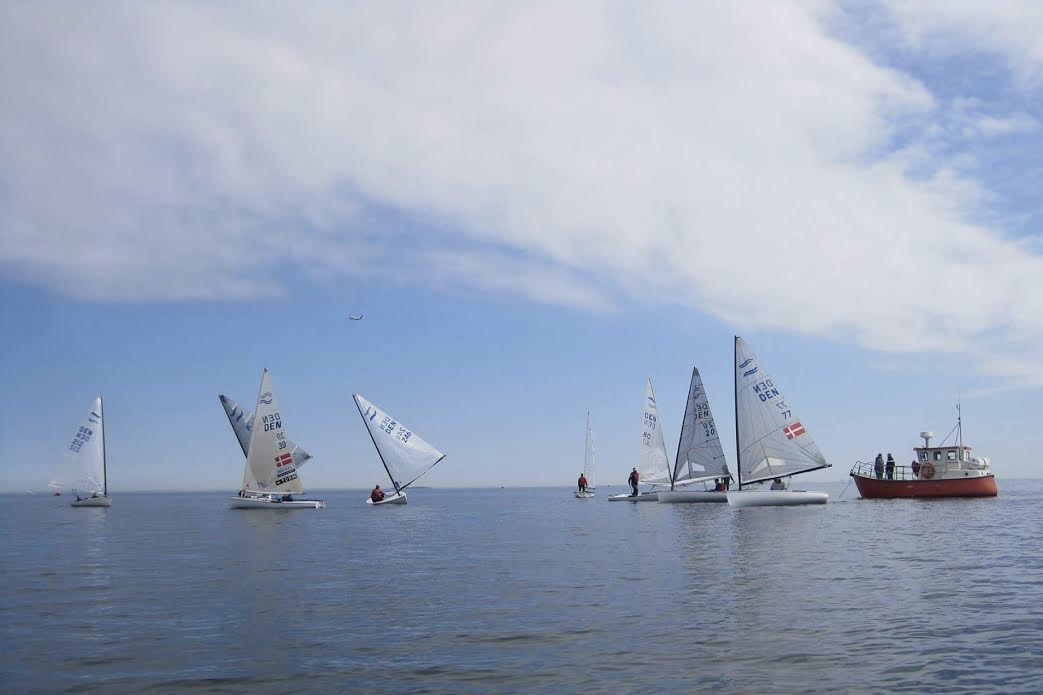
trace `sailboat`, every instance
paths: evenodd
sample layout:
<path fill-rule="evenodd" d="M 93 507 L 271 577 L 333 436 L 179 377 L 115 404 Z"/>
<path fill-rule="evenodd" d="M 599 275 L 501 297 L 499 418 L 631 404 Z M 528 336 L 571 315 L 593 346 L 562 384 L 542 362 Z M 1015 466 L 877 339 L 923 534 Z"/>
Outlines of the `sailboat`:
<path fill-rule="evenodd" d="M 446 456 L 359 394 L 353 394 L 360 415 L 395 490 L 393 494 L 386 495 L 382 500 L 374 501 L 371 497 L 366 499 L 367 505 L 407 504 L 406 489 Z"/>
<path fill-rule="evenodd" d="M 249 452 L 250 439 L 255 419 L 254 414 L 244 408 L 236 401 L 230 399 L 223 395 L 219 395 L 219 399 L 222 405 L 243 452 L 244 456 L 248 456 Z M 311 458 L 310 454 L 287 438 L 287 447 L 292 455 L 294 467 L 298 470 Z"/>
<path fill-rule="evenodd" d="M 727 500 L 733 507 L 826 504 L 828 497 L 826 492 L 742 487 L 770 480 L 780 481 L 784 478 L 830 466 L 776 383 L 759 362 L 744 340 L 735 336 L 735 404 L 738 489 L 727 491 Z M 784 487 L 784 483 L 776 482 L 772 486 Z"/>
<path fill-rule="evenodd" d="M 730 477 L 723 449 L 710 408 L 704 386 L 698 368 L 693 368 L 688 397 L 675 463 L 671 477 L 670 490 L 663 490 L 658 493 L 658 501 L 664 503 L 717 502 L 727 502 L 726 492 L 701 489 L 686 489 L 687 485 L 714 480 L 726 480 Z"/>
<path fill-rule="evenodd" d="M 293 445 L 287 436 L 281 413 L 268 370 L 264 369 L 255 412 L 256 420 L 260 421 L 262 427 L 251 427 L 249 441 L 243 450 L 247 455 L 242 487 L 238 496 L 230 498 L 230 507 L 234 509 L 269 509 L 326 508 L 322 500 L 293 499 L 293 495 L 302 494 L 303 488 L 291 453 Z"/>
<path fill-rule="evenodd" d="M 586 489 L 583 492 L 578 490 L 574 493 L 576 498 L 585 499 L 589 499 L 595 497 L 596 490 L 595 473 L 595 457 L 590 414 L 588 411 L 587 416 L 583 475 L 587 481 Z"/>
<path fill-rule="evenodd" d="M 658 418 L 657 407 L 650 379 L 646 383 L 646 394 L 642 433 L 642 445 L 639 465 L 636 468 L 639 474 L 641 484 L 652 485 L 652 490 L 637 494 L 621 494 L 609 496 L 608 501 L 629 501 L 633 502 L 658 501 L 658 493 L 655 486 L 665 486 L 670 484 L 671 473 L 663 435 Z"/>
<path fill-rule="evenodd" d="M 72 490 L 77 498 L 71 502 L 71 507 L 111 507 L 111 501 L 107 494 L 107 467 L 104 434 L 103 399 L 99 396 L 94 400 L 69 444 L 66 453 Z"/>

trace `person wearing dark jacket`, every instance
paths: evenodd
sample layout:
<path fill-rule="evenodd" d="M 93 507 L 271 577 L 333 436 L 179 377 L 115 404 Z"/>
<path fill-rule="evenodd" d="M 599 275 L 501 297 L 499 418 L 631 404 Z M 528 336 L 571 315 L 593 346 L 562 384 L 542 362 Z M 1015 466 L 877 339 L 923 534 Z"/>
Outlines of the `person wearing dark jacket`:
<path fill-rule="evenodd" d="M 582 472 L 578 479 L 578 488 L 580 493 L 585 492 L 587 488 L 588 482 L 584 474 Z"/>
<path fill-rule="evenodd" d="M 638 496 L 638 488 L 640 476 L 635 466 L 632 471 L 628 478 L 628 482 L 632 488 L 632 492 L 631 496 Z"/>
<path fill-rule="evenodd" d="M 886 478 L 890 480 L 894 479 L 895 467 L 895 461 L 892 454 L 888 453 L 885 466 L 886 474 Z"/>
<path fill-rule="evenodd" d="M 875 477 L 879 479 L 883 478 L 884 472 L 884 460 L 882 454 L 878 453 L 875 459 L 874 466 Z"/>
<path fill-rule="evenodd" d="M 375 503 L 383 501 L 385 497 L 385 493 L 383 492 L 378 484 L 371 492 L 371 501 Z"/>

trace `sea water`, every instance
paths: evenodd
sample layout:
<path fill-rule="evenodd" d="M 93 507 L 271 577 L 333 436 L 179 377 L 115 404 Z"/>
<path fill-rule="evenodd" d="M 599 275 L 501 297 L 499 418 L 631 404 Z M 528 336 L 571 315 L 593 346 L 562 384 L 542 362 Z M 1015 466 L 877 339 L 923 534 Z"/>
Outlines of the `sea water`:
<path fill-rule="evenodd" d="M 734 509 L 725 504 L 608 503 L 604 486 L 593 500 L 576 500 L 569 489 L 416 489 L 405 506 L 369 507 L 361 491 L 325 492 L 326 510 L 248 511 L 227 509 L 227 495 L 210 493 L 114 494 L 110 509 L 72 509 L 68 497 L 10 495 L 0 498 L 3 582 L 0 689 L 6 692 L 189 693 L 377 692 L 382 693 L 835 693 L 839 692 L 1004 693 L 1043 692 L 1043 556 L 1041 548 L 1043 481 L 1000 481 L 1000 498 L 972 500 L 859 500 L 853 486 L 838 500 L 843 484 L 811 485 L 834 495 L 825 507 Z"/>

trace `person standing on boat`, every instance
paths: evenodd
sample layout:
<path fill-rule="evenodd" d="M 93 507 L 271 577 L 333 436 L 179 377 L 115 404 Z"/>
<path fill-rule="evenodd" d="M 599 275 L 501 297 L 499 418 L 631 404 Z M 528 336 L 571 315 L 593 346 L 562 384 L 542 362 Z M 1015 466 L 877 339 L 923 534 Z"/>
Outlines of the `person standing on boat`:
<path fill-rule="evenodd" d="M 631 496 L 638 496 L 638 489 L 640 476 L 635 466 L 630 474 L 628 478 L 628 482 L 632 488 L 632 492 Z"/>
<path fill-rule="evenodd" d="M 883 478 L 884 472 L 884 461 L 882 453 L 878 453 L 875 459 L 874 466 L 875 477 L 879 479 Z"/>
<path fill-rule="evenodd" d="M 385 494 L 380 487 L 378 483 L 371 492 L 371 502 L 379 502 L 383 501 L 385 497 Z"/>
<path fill-rule="evenodd" d="M 588 482 L 584 474 L 580 473 L 578 480 L 578 488 L 580 493 L 584 493 L 587 488 Z"/>
<path fill-rule="evenodd" d="M 893 457 L 892 453 L 889 452 L 887 456 L 885 468 L 886 470 L 886 478 L 890 480 L 894 479 L 895 467 L 895 461 Z"/>

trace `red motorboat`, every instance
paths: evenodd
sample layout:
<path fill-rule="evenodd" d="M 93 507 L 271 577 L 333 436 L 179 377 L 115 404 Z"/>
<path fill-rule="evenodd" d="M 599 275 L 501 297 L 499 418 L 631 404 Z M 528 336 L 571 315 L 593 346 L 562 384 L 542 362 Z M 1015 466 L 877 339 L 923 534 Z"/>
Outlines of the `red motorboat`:
<path fill-rule="evenodd" d="M 890 472 L 871 463 L 857 462 L 850 472 L 862 498 L 974 497 L 993 497 L 998 495 L 998 490 L 988 457 L 972 457 L 971 448 L 962 443 L 962 428 L 959 420 L 953 431 L 958 433 L 955 444 L 947 446 L 948 436 L 940 446 L 931 447 L 932 432 L 920 432 L 925 444 L 921 447 L 913 447 L 917 458 L 908 466 L 895 466 Z"/>

